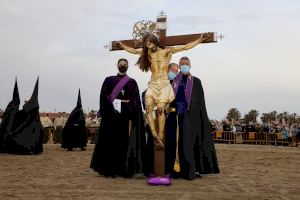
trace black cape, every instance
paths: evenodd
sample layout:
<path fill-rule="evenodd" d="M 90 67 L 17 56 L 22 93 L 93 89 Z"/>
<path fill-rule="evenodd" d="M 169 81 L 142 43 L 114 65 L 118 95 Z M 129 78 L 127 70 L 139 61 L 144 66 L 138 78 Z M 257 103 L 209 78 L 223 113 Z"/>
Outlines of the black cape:
<path fill-rule="evenodd" d="M 16 79 L 13 93 L 13 97 L 12 99 L 7 106 L 3 114 L 2 119 L 0 126 L 0 153 L 2 153 L 6 152 L 6 140 L 8 136 L 11 132 L 14 120 L 15 117 L 19 110 L 20 101 L 18 88 L 17 81 Z"/>
<path fill-rule="evenodd" d="M 87 146 L 87 131 L 84 114 L 83 112 L 81 100 L 80 89 L 78 95 L 77 105 L 73 110 L 70 115 L 62 132 L 62 143 L 61 147 L 69 149 L 70 148 L 83 148 Z"/>
<path fill-rule="evenodd" d="M 40 119 L 39 111 L 38 94 L 38 85 L 39 79 L 37 79 L 33 93 L 29 101 L 24 104 L 23 109 L 18 112 L 15 117 L 13 122 L 13 126 L 11 132 L 7 138 L 6 149 L 8 153 L 23 154 L 38 154 L 43 152 L 43 140 L 44 134 L 42 125 Z"/>
<path fill-rule="evenodd" d="M 111 92 L 122 76 L 115 76 L 107 77 L 103 83 L 100 95 L 101 125 L 100 126 L 98 136 L 92 158 L 90 167 L 100 174 L 106 176 L 116 177 L 114 176 L 130 177 L 138 173 L 143 172 L 143 163 L 142 156 L 145 145 L 145 139 L 144 124 L 139 91 L 136 81 L 130 78 L 123 88 L 123 90 L 118 94 L 117 99 L 129 100 L 129 103 L 122 103 L 121 108 L 121 113 L 117 112 L 109 100 Z M 130 135 L 129 132 L 129 120 L 132 120 L 132 125 Z"/>
<path fill-rule="evenodd" d="M 191 101 L 188 110 L 178 116 L 179 128 L 179 160 L 181 169 L 179 174 L 176 174 L 173 169 L 176 153 L 176 130 L 177 126 L 176 117 L 176 113 L 170 113 L 166 121 L 166 137 L 165 141 L 166 149 L 166 172 L 169 173 L 178 175 L 183 178 L 191 180 L 195 179 L 197 174 L 219 173 L 219 170 L 216 153 L 214 145 L 213 137 L 206 108 L 203 88 L 201 82 L 197 77 L 193 77 L 193 83 Z M 171 105 L 175 103 L 176 108 L 176 99 Z"/>

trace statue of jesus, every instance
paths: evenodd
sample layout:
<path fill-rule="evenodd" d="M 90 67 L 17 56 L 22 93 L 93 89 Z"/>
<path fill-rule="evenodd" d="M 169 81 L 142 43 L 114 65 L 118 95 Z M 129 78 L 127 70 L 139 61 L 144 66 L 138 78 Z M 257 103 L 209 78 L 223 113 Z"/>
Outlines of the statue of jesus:
<path fill-rule="evenodd" d="M 130 53 L 141 55 L 140 56 L 137 63 L 142 71 L 146 72 L 150 69 L 152 73 L 151 79 L 148 83 L 148 87 L 145 96 L 146 114 L 150 129 L 157 145 L 163 146 L 164 137 L 165 119 L 165 111 L 169 106 L 169 105 L 175 98 L 173 90 L 167 75 L 168 71 L 168 66 L 172 56 L 175 53 L 190 49 L 203 42 L 206 38 L 203 34 L 196 40 L 185 45 L 174 47 L 169 47 L 163 48 L 160 44 L 159 38 L 155 34 L 151 33 L 147 33 L 142 39 L 142 49 L 135 49 L 127 46 L 120 41 L 119 42 L 120 46 L 125 50 Z M 155 124 L 152 112 L 155 107 L 157 108 L 158 116 L 158 133 L 157 133 Z"/>

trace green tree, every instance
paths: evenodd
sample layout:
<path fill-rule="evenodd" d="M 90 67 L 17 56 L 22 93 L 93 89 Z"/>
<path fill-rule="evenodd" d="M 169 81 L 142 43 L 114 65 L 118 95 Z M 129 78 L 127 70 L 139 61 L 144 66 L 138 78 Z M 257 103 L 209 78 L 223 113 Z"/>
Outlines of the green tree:
<path fill-rule="evenodd" d="M 300 124 L 300 116 L 297 116 L 296 118 L 296 122 L 299 126 Z"/>
<path fill-rule="evenodd" d="M 277 119 L 277 111 L 271 111 L 273 112 L 266 113 L 262 113 L 261 120 L 263 123 L 275 123 Z"/>
<path fill-rule="evenodd" d="M 249 124 L 250 122 L 255 123 L 257 122 L 257 118 L 259 114 L 260 113 L 256 110 L 253 109 L 251 110 L 246 114 L 245 113 L 244 119 L 246 124 Z"/>
<path fill-rule="evenodd" d="M 226 118 L 231 122 L 236 121 L 234 122 L 238 122 L 240 120 L 241 116 L 241 115 L 238 109 L 236 108 L 233 108 L 229 109 L 229 110 Z"/>
<path fill-rule="evenodd" d="M 288 117 L 287 124 L 290 126 L 297 123 L 297 114 L 295 113 L 291 114 L 289 114 Z"/>
<path fill-rule="evenodd" d="M 284 124 L 282 123 L 287 123 L 288 119 L 289 113 L 285 111 L 286 112 L 284 112 L 277 114 L 277 119 L 279 123 Z"/>

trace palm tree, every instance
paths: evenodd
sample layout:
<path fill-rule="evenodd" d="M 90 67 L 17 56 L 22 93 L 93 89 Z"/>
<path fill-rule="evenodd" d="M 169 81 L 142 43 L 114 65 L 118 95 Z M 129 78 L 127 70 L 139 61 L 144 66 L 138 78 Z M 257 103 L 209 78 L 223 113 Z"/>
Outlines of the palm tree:
<path fill-rule="evenodd" d="M 250 122 L 255 123 L 257 122 L 257 118 L 259 114 L 260 113 L 256 110 L 253 109 L 251 110 L 246 114 L 245 113 L 244 119 L 246 124 L 249 124 Z"/>
<path fill-rule="evenodd" d="M 271 111 L 273 112 L 266 113 L 262 113 L 262 115 L 261 119 L 263 123 L 276 123 L 277 117 L 277 111 Z"/>
<path fill-rule="evenodd" d="M 229 109 L 229 110 L 226 118 L 231 122 L 239 122 L 240 118 L 241 118 L 241 114 L 237 108 L 233 108 Z"/>
<path fill-rule="evenodd" d="M 298 125 L 299 127 L 300 123 L 300 116 L 297 116 L 296 118 L 296 122 Z"/>
<path fill-rule="evenodd" d="M 284 124 L 282 123 L 287 123 L 288 119 L 289 113 L 285 111 L 285 112 L 280 113 L 277 115 L 277 119 L 279 123 Z"/>
<path fill-rule="evenodd" d="M 289 125 L 289 126 L 293 126 L 291 125 L 296 124 L 297 120 L 297 114 L 295 113 L 291 114 L 289 114 L 288 117 L 288 121 L 287 121 Z"/>

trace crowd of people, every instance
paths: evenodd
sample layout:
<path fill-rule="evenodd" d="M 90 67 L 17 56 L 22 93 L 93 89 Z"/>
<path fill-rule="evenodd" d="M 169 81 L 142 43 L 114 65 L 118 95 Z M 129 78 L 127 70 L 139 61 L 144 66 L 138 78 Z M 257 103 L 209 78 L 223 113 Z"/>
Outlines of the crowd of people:
<path fill-rule="evenodd" d="M 239 132 L 242 133 L 247 133 L 251 132 L 269 134 L 275 134 L 280 133 L 283 140 L 285 140 L 290 141 L 292 146 L 296 146 L 299 144 L 300 140 L 300 124 L 294 123 L 288 124 L 276 122 L 264 123 L 257 123 L 259 122 L 253 123 L 244 124 L 237 122 L 231 122 L 228 120 L 219 121 L 215 120 L 211 120 L 211 125 L 213 133 L 214 132 L 219 131 L 232 132 L 235 134 Z"/>

